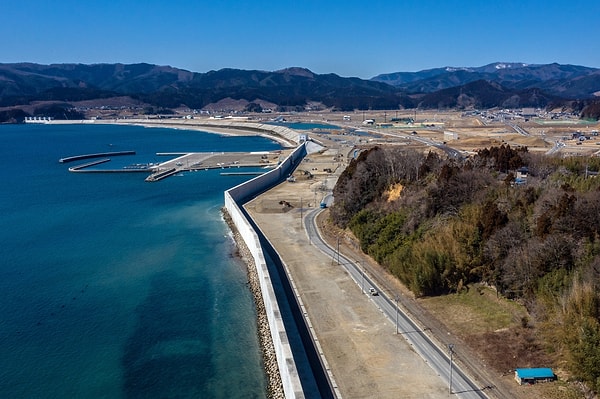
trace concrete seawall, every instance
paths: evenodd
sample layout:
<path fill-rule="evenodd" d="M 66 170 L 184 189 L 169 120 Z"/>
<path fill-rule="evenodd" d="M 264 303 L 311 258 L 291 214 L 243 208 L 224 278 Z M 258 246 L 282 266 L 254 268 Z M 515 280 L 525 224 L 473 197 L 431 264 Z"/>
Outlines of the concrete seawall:
<path fill-rule="evenodd" d="M 277 141 L 285 147 L 292 148 L 296 146 L 298 142 L 298 132 L 285 126 L 281 126 L 249 120 L 248 121 L 227 119 L 213 119 L 209 118 L 189 119 L 182 119 L 178 118 L 168 119 L 140 119 L 95 120 L 78 121 L 87 123 L 106 124 L 137 125 L 153 127 L 159 127 L 202 130 L 219 134 L 247 134 L 260 135 Z M 59 123 L 62 121 L 52 121 L 51 123 Z M 69 121 L 71 124 L 75 121 Z"/>
<path fill-rule="evenodd" d="M 284 126 L 274 125 L 251 120 L 245 121 L 241 120 L 204 118 L 198 119 L 183 119 L 179 118 L 167 119 L 152 119 L 132 118 L 130 119 L 105 119 L 65 120 L 26 120 L 25 123 L 62 124 L 106 124 L 133 125 L 182 129 L 207 131 L 219 134 L 230 134 L 234 131 L 242 134 L 246 133 L 264 136 L 279 142 L 285 147 L 292 148 L 296 146 L 298 142 L 298 132 Z"/>
<path fill-rule="evenodd" d="M 292 161 L 295 153 L 299 163 L 305 153 L 304 146 L 301 146 L 276 169 L 235 187 L 225 192 L 225 207 L 253 257 L 259 278 L 259 282 L 266 313 L 275 350 L 278 365 L 286 398 L 305 398 L 298 372 L 279 307 L 260 241 L 258 236 L 241 208 L 242 204 L 254 195 L 256 195 L 272 186 L 281 180 L 280 174 L 293 172 Z"/>
<path fill-rule="evenodd" d="M 329 380 L 318 350 L 315 346 L 307 321 L 295 296 L 290 282 L 280 259 L 262 234 L 258 231 L 242 206 L 247 201 L 284 180 L 290 175 L 306 154 L 306 145 L 301 145 L 275 169 L 225 192 L 225 206 L 234 224 L 252 256 L 257 270 L 262 297 L 276 356 L 284 392 L 286 398 L 324 397 L 335 397 Z"/>

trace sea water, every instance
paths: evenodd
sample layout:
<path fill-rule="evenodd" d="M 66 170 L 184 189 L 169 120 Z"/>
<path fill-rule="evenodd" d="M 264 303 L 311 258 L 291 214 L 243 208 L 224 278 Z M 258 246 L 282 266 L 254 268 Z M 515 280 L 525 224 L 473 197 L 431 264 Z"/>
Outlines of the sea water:
<path fill-rule="evenodd" d="M 5 125 L 0 127 L 0 398 L 259 398 L 265 396 L 265 377 L 257 336 L 255 308 L 247 283 L 245 267 L 235 258 L 233 244 L 220 212 L 223 202 L 223 191 L 246 180 L 250 176 L 220 176 L 221 170 L 189 172 L 154 183 L 145 182 L 146 173 L 71 173 L 58 160 L 64 156 L 113 151 L 136 150 L 135 156 L 114 157 L 103 167 L 114 168 L 129 164 L 165 161 L 157 152 L 260 151 L 279 149 L 278 143 L 259 137 L 222 136 L 203 132 L 143 127 L 83 124 L 79 125 Z"/>

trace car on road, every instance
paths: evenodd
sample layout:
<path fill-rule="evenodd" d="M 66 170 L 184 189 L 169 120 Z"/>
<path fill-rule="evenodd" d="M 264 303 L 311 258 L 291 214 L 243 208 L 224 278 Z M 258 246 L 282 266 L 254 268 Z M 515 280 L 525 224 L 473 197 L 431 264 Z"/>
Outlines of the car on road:
<path fill-rule="evenodd" d="M 371 287 L 369 290 L 370 294 L 373 296 L 378 296 L 379 294 L 377 290 Z"/>

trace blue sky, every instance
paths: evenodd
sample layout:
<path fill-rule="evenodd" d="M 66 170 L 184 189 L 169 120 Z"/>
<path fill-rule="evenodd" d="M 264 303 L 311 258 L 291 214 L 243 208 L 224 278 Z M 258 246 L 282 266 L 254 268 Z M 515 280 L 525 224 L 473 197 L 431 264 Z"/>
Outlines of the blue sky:
<path fill-rule="evenodd" d="M 0 62 L 73 63 L 134 63 L 143 62 L 176 67 L 198 72 L 227 68 L 275 70 L 293 66 L 305 67 L 315 72 L 370 78 L 381 73 L 412 71 L 447 66 L 480 66 L 494 62 L 557 63 L 600 67 L 600 0 L 517 1 L 389 0 L 354 1 L 322 0 L 290 1 L 284 0 L 262 1 L 134 0 L 29 0 L 21 2 L 9 0 L 2 5 Z"/>

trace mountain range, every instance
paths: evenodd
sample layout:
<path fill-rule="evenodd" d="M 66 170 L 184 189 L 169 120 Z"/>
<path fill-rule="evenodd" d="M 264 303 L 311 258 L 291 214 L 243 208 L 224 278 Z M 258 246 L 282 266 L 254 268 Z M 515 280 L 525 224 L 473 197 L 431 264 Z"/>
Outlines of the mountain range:
<path fill-rule="evenodd" d="M 70 104 L 85 101 L 101 104 L 109 99 L 126 97 L 151 108 L 170 109 L 185 107 L 192 109 L 206 109 L 230 100 L 246 109 L 259 110 L 266 104 L 281 110 L 302 110 L 309 104 L 319 104 L 323 107 L 343 111 L 375 109 L 440 108 L 543 107 L 564 104 L 579 100 L 578 104 L 587 104 L 600 94 L 600 69 L 581 66 L 556 64 L 532 65 L 520 63 L 495 63 L 480 67 L 446 67 L 413 72 L 398 72 L 379 75 L 370 79 L 343 77 L 333 74 L 316 74 L 307 69 L 296 67 L 275 71 L 227 69 L 198 73 L 172 67 L 147 64 L 55 64 L 14 63 L 0 65 L 0 113 L 21 108 L 27 114 L 35 114 L 30 105 L 38 102 Z"/>
<path fill-rule="evenodd" d="M 537 88 L 549 94 L 571 99 L 579 99 L 593 97 L 600 89 L 600 69 L 581 66 L 556 64 L 534 65 L 519 63 L 494 63 L 485 66 L 472 68 L 464 67 L 457 68 L 453 67 L 430 69 L 412 73 L 408 72 L 400 72 L 378 75 L 371 80 L 387 83 L 409 92 L 420 93 L 429 93 L 448 88 L 455 87 L 479 80 L 484 80 L 497 83 L 508 89 L 528 89 Z"/>

